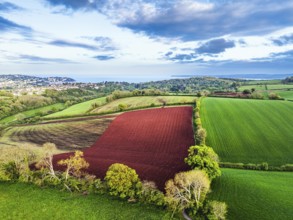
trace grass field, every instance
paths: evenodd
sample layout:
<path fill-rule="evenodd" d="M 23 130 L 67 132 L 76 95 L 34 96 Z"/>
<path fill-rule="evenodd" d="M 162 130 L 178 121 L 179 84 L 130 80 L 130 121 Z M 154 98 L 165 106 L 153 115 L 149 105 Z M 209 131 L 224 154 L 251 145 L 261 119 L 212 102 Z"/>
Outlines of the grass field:
<path fill-rule="evenodd" d="M 78 115 L 84 114 L 91 108 L 92 104 L 96 103 L 100 105 L 102 105 L 106 103 L 106 97 L 102 97 L 100 98 L 94 99 L 71 106 L 68 108 L 62 111 L 51 114 L 45 117 L 46 118 L 64 117 Z"/>
<path fill-rule="evenodd" d="M 293 89 L 289 91 L 284 90 L 278 91 L 275 92 L 278 94 L 283 98 L 290 100 L 293 100 Z"/>
<path fill-rule="evenodd" d="M 167 104 L 171 104 L 180 103 L 185 104 L 183 103 L 193 102 L 197 98 L 190 96 L 142 96 L 140 97 L 132 97 L 119 99 L 109 103 L 92 111 L 92 113 L 101 113 L 119 111 L 118 105 L 121 104 L 126 104 L 128 109 L 137 108 L 149 107 L 152 103 L 156 105 L 162 105 L 159 101 L 159 99 L 162 99 L 166 100 Z"/>
<path fill-rule="evenodd" d="M 0 144 L 10 146 L 16 146 L 23 143 L 31 143 L 40 146 L 47 142 L 55 143 L 58 148 L 68 150 L 83 148 L 91 146 L 105 130 L 114 118 L 89 119 L 81 118 L 81 120 L 56 121 L 52 123 L 21 126 L 12 127 L 3 131 L 0 137 Z"/>
<path fill-rule="evenodd" d="M 293 89 L 293 84 L 267 84 L 267 86 L 264 85 L 264 84 L 261 84 L 257 85 L 249 85 L 241 86 L 237 89 L 239 89 L 239 91 L 243 91 L 243 90 L 247 89 L 251 90 L 253 88 L 257 90 L 272 90 L 289 89 Z"/>
<path fill-rule="evenodd" d="M 270 90 L 285 89 L 293 89 L 293 84 L 277 84 L 275 85 L 268 85 L 268 89 Z"/>
<path fill-rule="evenodd" d="M 107 220 L 111 219 L 120 220 L 133 220 L 137 219 L 154 220 L 169 219 L 169 214 L 162 210 L 151 206 L 137 204 L 132 204 L 104 195 L 89 195 L 87 196 L 75 194 L 71 194 L 67 192 L 61 192 L 55 189 L 42 189 L 32 185 L 17 183 L 8 183 L 0 182 L 0 219 L 9 219 L 13 220 L 24 219 L 36 220 L 43 219 L 70 219 L 74 220 L 76 219 Z"/>
<path fill-rule="evenodd" d="M 258 85 L 249 85 L 241 86 L 237 89 L 242 92 L 242 91 L 247 89 L 250 90 L 253 88 L 258 91 L 261 90 L 266 90 L 266 89 L 265 85 L 262 84 Z"/>
<path fill-rule="evenodd" d="M 55 104 L 38 108 L 22 112 L 19 112 L 22 114 L 26 116 L 27 117 L 31 117 L 36 115 L 36 113 L 43 112 L 47 112 L 54 108 L 58 110 L 65 108 L 63 103 L 58 103 L 56 104 Z M 2 119 L 1 121 L 0 119 L 0 123 L 9 123 L 15 120 L 16 120 L 16 118 L 17 114 L 10 116 Z"/>
<path fill-rule="evenodd" d="M 280 84 L 281 82 L 281 80 L 252 80 L 245 82 L 246 85 L 250 85 L 263 84 Z"/>
<path fill-rule="evenodd" d="M 252 100 L 219 98 L 206 98 L 202 100 L 200 112 L 203 126 L 207 131 L 207 144 L 214 148 L 220 157 L 221 161 L 226 162 L 258 163 L 267 162 L 271 165 L 280 165 L 288 163 L 293 163 L 293 138 L 292 134 L 293 128 L 293 103 L 286 101 Z"/>
<path fill-rule="evenodd" d="M 285 172 L 277 172 L 255 171 L 231 169 L 222 169 L 222 176 L 214 181 L 212 188 L 213 190 L 210 197 L 216 200 L 225 201 L 228 206 L 228 219 L 233 220 L 246 220 L 250 219 L 265 220 L 291 220 L 293 215 L 293 201 L 292 197 L 293 195 L 293 189 L 292 185 L 293 181 L 293 173 Z"/>

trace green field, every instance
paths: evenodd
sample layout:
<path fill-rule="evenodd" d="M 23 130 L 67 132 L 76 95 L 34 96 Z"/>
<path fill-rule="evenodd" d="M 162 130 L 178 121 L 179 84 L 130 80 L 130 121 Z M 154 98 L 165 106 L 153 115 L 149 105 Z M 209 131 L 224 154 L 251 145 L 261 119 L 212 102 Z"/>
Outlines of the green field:
<path fill-rule="evenodd" d="M 172 104 L 183 103 L 181 104 L 193 102 L 196 98 L 192 96 L 141 96 L 139 97 L 133 97 L 118 99 L 103 106 L 96 109 L 97 110 L 91 111 L 94 113 L 99 113 L 112 112 L 119 111 L 118 105 L 121 104 L 125 104 L 127 105 L 127 109 L 150 107 L 151 104 L 158 105 L 162 105 L 159 101 L 159 99 L 163 99 L 166 100 L 167 104 Z"/>
<path fill-rule="evenodd" d="M 45 117 L 46 118 L 65 117 L 69 116 L 80 115 L 84 114 L 91 108 L 92 104 L 96 103 L 100 105 L 102 105 L 106 103 L 106 97 L 102 97 L 100 98 L 94 99 L 71 106 L 68 108 L 62 111 L 51 114 Z"/>
<path fill-rule="evenodd" d="M 55 189 L 42 189 L 36 186 L 18 183 L 8 183 L 0 182 L 0 219 L 10 219 L 14 220 L 25 219 L 37 220 L 41 219 L 45 220 L 48 219 L 95 219 L 100 220 L 119 219 L 132 220 L 139 219 L 154 220 L 169 219 L 169 214 L 162 210 L 151 206 L 134 203 L 132 204 L 114 198 L 106 195 L 86 195 L 71 194 L 67 192 L 61 192 Z"/>
<path fill-rule="evenodd" d="M 268 89 L 270 90 L 285 89 L 293 89 L 293 84 L 277 84 L 275 85 L 268 85 Z"/>
<path fill-rule="evenodd" d="M 26 117 L 31 117 L 36 115 L 36 113 L 43 112 L 45 113 L 53 109 L 59 110 L 64 108 L 64 104 L 62 103 L 56 103 L 51 105 L 38 108 L 22 112 L 19 112 L 22 114 Z M 0 123 L 9 123 L 15 121 L 17 116 L 19 113 L 14 115 L 1 119 L 3 120 L 0 120 Z"/>
<path fill-rule="evenodd" d="M 293 137 L 292 133 L 293 129 L 293 102 L 283 101 L 255 100 L 234 99 L 222 98 L 206 98 L 202 100 L 200 112 L 203 126 L 207 131 L 207 145 L 211 146 L 219 154 L 221 161 L 226 162 L 258 163 L 267 162 L 271 165 L 280 165 L 288 163 L 293 163 Z"/>
<path fill-rule="evenodd" d="M 281 97 L 289 100 L 293 100 L 293 89 L 289 91 L 283 90 L 277 91 L 275 92 L 281 96 Z"/>
<path fill-rule="evenodd" d="M 292 219 L 293 213 L 293 189 L 292 185 L 293 181 L 293 173 L 285 172 L 277 172 L 255 171 L 246 170 L 226 169 L 222 169 L 222 176 L 214 181 L 212 188 L 213 190 L 210 197 L 216 200 L 225 201 L 228 206 L 228 219 L 233 220 L 247 220 L 251 219 L 264 220 L 288 220 Z"/>
<path fill-rule="evenodd" d="M 277 84 L 281 83 L 281 80 L 251 80 L 246 82 L 243 84 L 248 85 L 264 84 Z"/>
<path fill-rule="evenodd" d="M 261 90 L 266 90 L 266 89 L 265 85 L 261 84 L 262 85 L 249 85 L 241 86 L 237 89 L 242 92 L 242 91 L 247 89 L 250 90 L 253 88 L 258 91 Z"/>

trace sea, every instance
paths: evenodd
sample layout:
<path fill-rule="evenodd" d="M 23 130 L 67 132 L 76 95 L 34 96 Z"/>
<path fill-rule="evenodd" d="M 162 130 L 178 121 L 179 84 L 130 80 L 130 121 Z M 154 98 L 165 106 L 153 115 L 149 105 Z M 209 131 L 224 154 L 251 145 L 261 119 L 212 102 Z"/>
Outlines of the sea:
<path fill-rule="evenodd" d="M 177 75 L 163 75 L 163 76 L 159 74 L 155 76 L 138 76 L 124 77 L 126 76 L 121 77 L 115 76 L 117 77 L 98 77 L 100 76 L 92 77 L 81 77 L 77 76 L 73 77 L 77 82 L 89 83 L 100 82 L 110 81 L 117 82 L 123 82 L 136 83 L 145 82 L 156 81 L 174 79 L 186 78 L 197 77 L 205 77 L 226 78 L 236 79 L 257 80 L 265 80 L 284 79 L 287 77 L 293 76 L 293 73 L 289 74 L 199 74 Z"/>

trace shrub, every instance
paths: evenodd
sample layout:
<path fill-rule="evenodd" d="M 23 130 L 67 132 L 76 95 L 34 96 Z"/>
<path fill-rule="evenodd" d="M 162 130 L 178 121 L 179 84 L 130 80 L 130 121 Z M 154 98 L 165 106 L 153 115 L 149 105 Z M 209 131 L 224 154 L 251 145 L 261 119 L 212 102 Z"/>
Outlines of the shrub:
<path fill-rule="evenodd" d="M 206 134 L 206 130 L 205 129 L 200 127 L 200 128 L 197 129 L 195 137 L 196 143 L 196 144 L 201 145 L 205 145 Z"/>
<path fill-rule="evenodd" d="M 158 206 L 164 206 L 165 204 L 165 198 L 163 193 L 159 190 L 157 188 L 155 183 L 151 181 L 143 181 L 142 184 L 141 192 L 139 194 L 139 201 L 144 203 L 157 205 Z"/>
<path fill-rule="evenodd" d="M 252 163 L 247 163 L 249 164 L 244 164 L 244 168 L 246 169 L 257 170 L 257 165 Z"/>
<path fill-rule="evenodd" d="M 267 162 L 263 162 L 263 163 L 257 165 L 257 167 L 261 170 L 265 170 L 266 172 L 269 168 L 269 166 Z"/>
<path fill-rule="evenodd" d="M 281 170 L 286 171 L 293 171 L 293 164 L 286 164 L 281 166 Z"/>
<path fill-rule="evenodd" d="M 121 102 L 118 106 L 119 111 L 123 111 L 127 109 L 128 106 L 126 104 L 122 103 Z"/>
<path fill-rule="evenodd" d="M 278 94 L 274 93 L 270 93 L 268 97 L 270 97 L 268 98 L 274 100 L 281 99 L 281 98 Z"/>
<path fill-rule="evenodd" d="M 227 168 L 231 168 L 242 169 L 244 168 L 244 164 L 242 163 L 237 163 L 225 162 L 221 162 L 219 163 L 220 167 Z"/>
<path fill-rule="evenodd" d="M 213 179 L 221 175 L 221 173 L 218 162 L 219 161 L 218 156 L 213 150 L 212 148 L 204 145 L 203 146 L 199 146 L 195 145 L 197 146 L 191 146 L 188 150 L 188 157 L 184 159 L 185 163 L 186 163 L 193 169 L 199 169 L 203 170 L 208 174 L 209 178 Z"/>
<path fill-rule="evenodd" d="M 227 206 L 225 202 L 213 201 L 209 201 L 206 206 L 205 208 L 206 216 L 208 220 L 225 220 L 226 218 L 227 210 Z"/>
<path fill-rule="evenodd" d="M 19 169 L 14 161 L 12 161 L 2 164 L 1 165 L 1 170 L 2 176 L 1 174 L 1 179 L 6 180 L 17 181 L 19 179 L 20 175 Z"/>
<path fill-rule="evenodd" d="M 135 170 L 123 164 L 117 163 L 111 165 L 106 173 L 106 175 L 105 180 L 109 189 L 110 193 L 110 195 L 118 196 L 121 198 L 135 198 L 140 190 L 141 188 L 141 182 Z"/>

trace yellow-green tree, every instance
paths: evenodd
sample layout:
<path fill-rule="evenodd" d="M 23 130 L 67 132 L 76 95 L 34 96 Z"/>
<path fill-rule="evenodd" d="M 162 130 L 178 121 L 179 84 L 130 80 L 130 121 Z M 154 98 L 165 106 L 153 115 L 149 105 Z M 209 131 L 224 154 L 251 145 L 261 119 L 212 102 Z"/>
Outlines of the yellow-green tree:
<path fill-rule="evenodd" d="M 135 170 L 131 168 L 126 165 L 118 163 L 116 163 L 111 165 L 106 173 L 106 175 L 105 179 L 111 195 L 118 196 L 121 198 L 135 198 L 141 188 L 141 182 L 138 175 Z"/>
<path fill-rule="evenodd" d="M 89 167 L 89 165 L 83 157 L 83 152 L 81 151 L 75 151 L 75 152 L 74 156 L 71 156 L 67 159 L 61 160 L 57 163 L 60 165 L 66 166 L 65 175 L 65 180 L 67 180 L 70 174 L 76 177 L 80 177 L 83 173 L 82 171 L 87 168 Z"/>

